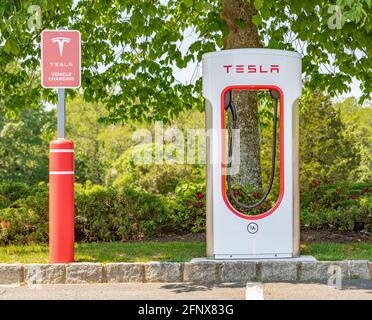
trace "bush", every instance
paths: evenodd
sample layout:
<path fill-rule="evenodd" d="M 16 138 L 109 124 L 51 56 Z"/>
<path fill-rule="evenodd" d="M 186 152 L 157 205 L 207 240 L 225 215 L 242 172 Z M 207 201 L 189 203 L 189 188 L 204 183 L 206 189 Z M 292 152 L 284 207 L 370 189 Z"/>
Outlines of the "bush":
<path fill-rule="evenodd" d="M 113 241 L 135 239 L 140 239 L 162 233 L 172 229 L 172 223 L 170 205 L 169 200 L 165 197 L 149 193 L 138 188 L 126 187 L 119 188 L 96 186 L 87 185 L 85 187 L 77 185 L 76 196 L 76 210 L 75 214 L 76 220 L 76 233 L 78 241 Z"/>
<path fill-rule="evenodd" d="M 333 228 L 342 231 L 358 231 L 363 230 L 372 232 L 372 204 L 371 185 L 368 183 L 357 183 L 344 182 L 333 184 L 315 184 L 310 188 L 301 193 L 301 222 L 303 226 L 311 228 Z"/>
<path fill-rule="evenodd" d="M 115 241 L 139 239 L 170 233 L 205 232 L 206 204 L 205 183 L 190 183 L 180 182 L 175 191 L 175 196 L 169 197 L 155 193 L 151 193 L 136 186 L 100 186 L 89 183 L 75 185 L 75 229 L 76 241 L 88 242 L 97 241 Z M 372 204 L 371 189 L 368 183 L 343 183 L 318 185 L 301 193 L 301 223 L 304 227 L 317 229 L 324 228 L 330 228 L 345 231 L 353 230 L 357 231 L 364 230 L 372 232 Z M 0 193 L 3 199 L 2 206 L 9 206 L 4 209 L 0 209 L 0 245 L 9 244 L 23 244 L 33 242 L 48 242 L 48 187 L 44 182 L 36 187 L 29 187 L 24 184 L 0 184 Z"/>
<path fill-rule="evenodd" d="M 21 244 L 36 242 L 47 242 L 48 236 L 48 189 L 45 184 L 40 184 L 34 195 L 31 195 L 23 199 L 19 199 L 14 202 L 10 208 L 0 210 L 0 244 L 20 243 Z"/>
<path fill-rule="evenodd" d="M 322 209 L 331 209 L 346 208 L 352 206 L 359 206 L 362 198 L 371 198 L 372 184 L 367 182 L 353 183 L 349 182 L 329 183 L 322 183 L 319 181 L 314 181 L 309 187 L 301 192 L 301 204 L 302 208 L 308 208 L 314 211 Z"/>
<path fill-rule="evenodd" d="M 206 217 L 206 195 L 205 184 L 199 183 L 201 184 L 184 183 L 179 185 L 176 189 L 175 211 L 174 212 L 175 221 L 179 229 L 185 231 L 194 233 L 203 232 L 205 231 Z"/>
<path fill-rule="evenodd" d="M 196 183 L 203 181 L 205 176 L 205 170 L 204 166 L 196 166 L 180 164 L 174 164 L 164 163 L 160 164 L 148 163 L 140 163 L 140 161 L 135 161 L 136 157 L 139 157 L 140 150 L 143 150 L 138 146 L 130 148 L 115 162 L 111 171 L 107 178 L 108 183 L 116 187 L 135 186 L 139 187 L 149 192 L 165 195 L 174 194 L 177 186 L 180 182 L 185 181 Z M 155 149 L 156 145 L 152 144 L 147 144 L 149 145 L 141 146 L 145 152 L 155 153 Z M 157 146 L 157 148 L 162 148 L 161 146 Z"/>
<path fill-rule="evenodd" d="M 88 184 L 84 185 L 76 185 L 75 200 L 75 229 L 76 241 L 116 241 L 134 239 L 139 239 L 171 231 L 174 227 L 174 220 L 171 216 L 171 207 L 170 200 L 162 196 L 152 194 L 137 188 L 113 188 Z M 24 199 L 20 199 L 13 203 L 11 208 L 0 210 L 0 244 L 22 244 L 34 242 L 48 242 L 48 190 L 45 185 L 39 187 L 39 192 Z"/>
<path fill-rule="evenodd" d="M 29 187 L 28 185 L 24 183 L 8 181 L 5 181 L 0 183 L 0 210 L 8 207 L 14 202 L 19 199 L 26 198 L 31 194 L 34 192 L 34 188 Z"/>

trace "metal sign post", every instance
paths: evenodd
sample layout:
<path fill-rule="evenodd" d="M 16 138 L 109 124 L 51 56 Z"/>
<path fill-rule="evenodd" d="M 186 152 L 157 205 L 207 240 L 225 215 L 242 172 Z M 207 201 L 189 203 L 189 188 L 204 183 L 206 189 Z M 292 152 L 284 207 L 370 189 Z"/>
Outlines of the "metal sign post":
<path fill-rule="evenodd" d="M 42 86 L 46 88 L 58 88 L 58 140 L 53 140 L 50 144 L 49 200 L 49 259 L 51 263 L 69 263 L 74 261 L 74 146 L 72 141 L 65 138 L 65 88 L 76 88 L 80 87 L 81 72 L 81 47 L 80 32 L 75 30 L 44 30 L 41 35 L 41 52 Z"/>
<path fill-rule="evenodd" d="M 58 116 L 57 122 L 58 120 L 57 126 L 58 130 L 58 139 L 64 139 L 65 135 L 65 90 L 64 88 L 60 88 L 59 90 L 58 88 L 58 111 L 57 118 Z"/>

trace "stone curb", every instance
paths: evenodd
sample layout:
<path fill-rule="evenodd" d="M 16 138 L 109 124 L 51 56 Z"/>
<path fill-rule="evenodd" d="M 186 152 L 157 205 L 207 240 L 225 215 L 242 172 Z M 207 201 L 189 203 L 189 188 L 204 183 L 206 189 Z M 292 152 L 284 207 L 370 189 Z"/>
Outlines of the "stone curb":
<path fill-rule="evenodd" d="M 138 263 L 111 263 L 106 265 L 107 282 L 110 283 L 134 282 L 144 282 L 145 278 L 144 269 L 144 264 Z"/>
<path fill-rule="evenodd" d="M 6 285 L 19 284 L 23 282 L 24 280 L 24 270 L 22 265 L 20 264 L 0 264 L 0 284 Z"/>
<path fill-rule="evenodd" d="M 233 282 L 261 281 L 265 282 L 286 281 L 325 281 L 333 275 L 341 275 L 343 279 L 372 279 L 372 262 L 365 260 L 331 261 L 271 261 L 267 260 L 261 261 L 214 261 L 195 261 L 184 263 L 156 262 L 144 263 L 110 263 L 106 264 L 96 263 L 48 264 L 0 264 L 0 285 L 19 285 L 25 282 L 29 285 L 46 284 L 67 284 L 100 283 L 147 282 L 190 282 L 204 284 L 211 284 Z"/>
<path fill-rule="evenodd" d="M 74 263 L 66 265 L 66 284 L 71 284 L 94 283 L 100 283 L 107 282 L 104 279 L 104 268 L 103 264 L 97 263 Z"/>
<path fill-rule="evenodd" d="M 153 262 L 145 265 L 145 281 L 150 282 L 183 282 L 183 264 L 179 263 L 159 262 Z"/>

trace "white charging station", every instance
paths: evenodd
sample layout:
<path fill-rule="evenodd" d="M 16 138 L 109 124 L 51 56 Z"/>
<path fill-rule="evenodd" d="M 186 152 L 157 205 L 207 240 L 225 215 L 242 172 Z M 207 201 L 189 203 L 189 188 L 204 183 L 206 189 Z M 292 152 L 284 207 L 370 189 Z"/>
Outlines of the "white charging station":
<path fill-rule="evenodd" d="M 203 95 L 205 99 L 206 111 L 207 153 L 207 257 L 213 259 L 241 259 L 282 258 L 299 256 L 299 167 L 298 146 L 299 130 L 298 123 L 299 119 L 298 100 L 301 94 L 301 55 L 295 52 L 267 49 L 235 49 L 209 53 L 203 55 Z M 232 90 L 275 90 L 279 95 L 278 103 L 280 148 L 279 153 L 280 169 L 278 173 L 280 180 L 280 189 L 279 196 L 275 204 L 269 211 L 256 215 L 243 214 L 231 205 L 226 194 L 226 174 L 223 163 L 226 156 L 225 139 L 223 132 L 225 128 L 225 104 L 226 94 Z M 244 167 L 244 162 L 239 165 Z"/>

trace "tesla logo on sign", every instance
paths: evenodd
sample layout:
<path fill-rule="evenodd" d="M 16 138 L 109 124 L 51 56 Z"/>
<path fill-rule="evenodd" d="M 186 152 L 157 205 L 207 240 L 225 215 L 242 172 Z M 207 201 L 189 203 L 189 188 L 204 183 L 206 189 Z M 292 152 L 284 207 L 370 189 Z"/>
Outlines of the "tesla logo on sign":
<path fill-rule="evenodd" d="M 42 86 L 46 88 L 76 88 L 80 87 L 81 77 L 81 45 L 80 32 L 75 30 L 44 30 L 41 35 L 41 54 L 42 82 Z"/>
<path fill-rule="evenodd" d="M 59 51 L 61 58 L 63 54 L 63 48 L 65 43 L 70 43 L 71 39 L 70 38 L 62 37 L 55 37 L 57 38 L 53 38 L 50 40 L 54 43 L 58 43 Z"/>
<path fill-rule="evenodd" d="M 280 72 L 279 65 L 273 64 L 267 66 L 250 64 L 248 65 L 240 64 L 238 65 L 224 65 L 223 67 L 225 71 L 225 73 L 261 73 L 261 74 L 268 73 L 278 73 Z"/>

